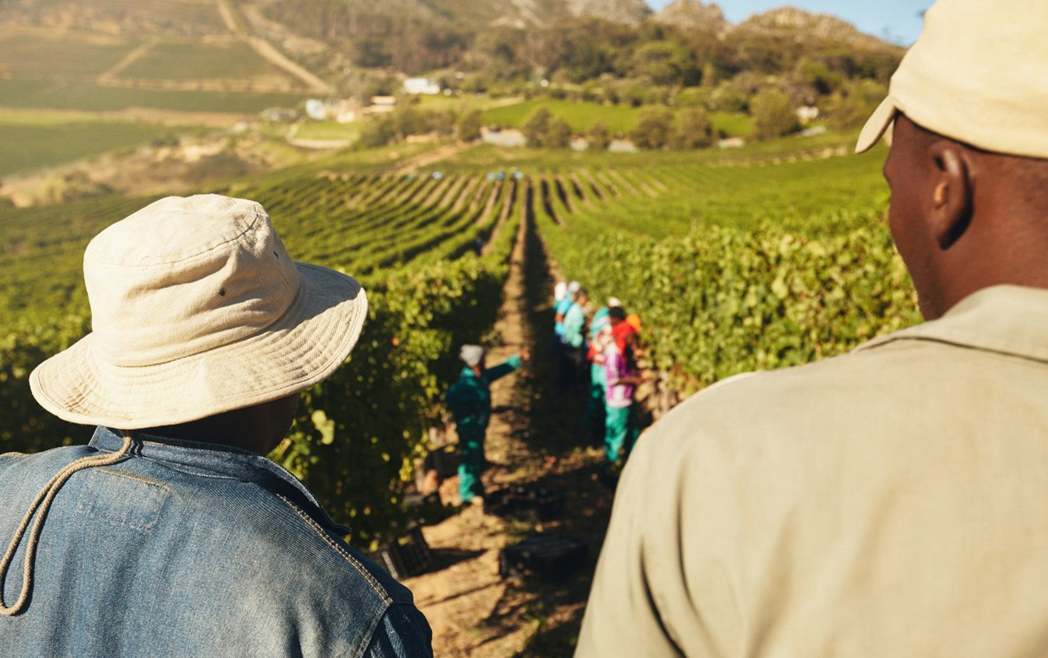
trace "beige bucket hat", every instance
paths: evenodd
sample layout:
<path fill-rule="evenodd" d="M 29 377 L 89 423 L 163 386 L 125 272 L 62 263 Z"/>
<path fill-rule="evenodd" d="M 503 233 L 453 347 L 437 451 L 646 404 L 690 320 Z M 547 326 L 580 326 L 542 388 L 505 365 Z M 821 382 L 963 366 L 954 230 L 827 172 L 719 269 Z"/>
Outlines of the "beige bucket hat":
<path fill-rule="evenodd" d="M 873 147 L 888 130 L 899 111 L 928 130 L 991 152 L 1048 159 L 1048 3 L 1044 0 L 939 0 L 926 13 L 923 34 L 908 52 L 891 80 L 889 95 L 868 121 L 858 140 L 856 152 L 861 153 Z"/>
<path fill-rule="evenodd" d="M 88 244 L 83 267 L 92 313 L 93 331 L 67 350 L 42 363 L 29 377 L 33 395 L 44 408 L 66 421 L 129 430 L 178 424 L 278 399 L 299 392 L 325 379 L 344 362 L 359 337 L 368 310 L 365 292 L 355 279 L 327 268 L 292 262 L 261 204 L 214 194 L 161 199 L 105 229 Z"/>

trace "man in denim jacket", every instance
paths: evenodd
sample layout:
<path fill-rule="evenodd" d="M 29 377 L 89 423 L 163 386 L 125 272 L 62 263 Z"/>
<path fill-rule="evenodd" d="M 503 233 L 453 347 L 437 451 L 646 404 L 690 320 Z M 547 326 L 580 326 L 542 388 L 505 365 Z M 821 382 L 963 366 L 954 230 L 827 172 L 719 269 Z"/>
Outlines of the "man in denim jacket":
<path fill-rule="evenodd" d="M 85 256 L 85 275 L 92 308 L 94 332 L 42 365 L 30 376 L 33 393 L 43 407 L 69 421 L 99 426 L 89 445 L 61 448 L 33 455 L 0 455 L 5 504 L 0 511 L 0 613 L 0 654 L 7 656 L 146 657 L 431 656 L 431 631 L 408 591 L 343 542 L 347 529 L 334 524 L 303 484 L 264 456 L 282 440 L 294 418 L 299 393 L 330 375 L 346 358 L 360 334 L 367 309 L 366 296 L 357 281 L 334 271 L 292 262 L 259 203 L 208 195 L 160 200 L 105 230 L 90 243 Z"/>

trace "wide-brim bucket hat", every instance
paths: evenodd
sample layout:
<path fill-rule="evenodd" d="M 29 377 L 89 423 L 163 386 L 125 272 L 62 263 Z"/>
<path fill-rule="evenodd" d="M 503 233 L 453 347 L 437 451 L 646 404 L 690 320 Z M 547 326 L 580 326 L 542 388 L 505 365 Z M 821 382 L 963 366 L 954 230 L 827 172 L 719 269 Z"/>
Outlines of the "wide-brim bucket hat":
<path fill-rule="evenodd" d="M 30 374 L 31 393 L 44 408 L 66 421 L 129 430 L 170 426 L 272 401 L 303 391 L 327 378 L 344 362 L 359 338 L 367 313 L 367 298 L 361 285 L 351 277 L 327 268 L 292 262 L 260 203 L 216 195 L 163 198 L 108 228 L 93 239 L 85 254 L 84 269 L 92 313 L 93 331 L 67 350 L 45 361 Z"/>

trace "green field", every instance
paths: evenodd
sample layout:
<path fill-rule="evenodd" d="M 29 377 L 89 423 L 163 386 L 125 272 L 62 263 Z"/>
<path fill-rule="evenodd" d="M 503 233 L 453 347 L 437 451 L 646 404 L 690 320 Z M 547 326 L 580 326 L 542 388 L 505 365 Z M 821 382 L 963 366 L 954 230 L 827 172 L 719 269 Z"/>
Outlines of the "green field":
<path fill-rule="evenodd" d="M 107 19 L 115 21 L 133 21 L 136 27 L 148 27 L 152 31 L 164 31 L 177 33 L 196 34 L 225 33 L 226 29 L 217 8 L 216 3 L 212 0 L 76 0 L 76 4 L 83 8 L 88 9 Z M 43 15 L 69 4 L 69 0 L 34 0 L 31 9 Z"/>
<path fill-rule="evenodd" d="M 304 102 L 306 96 L 297 94 L 166 90 L 99 86 L 91 82 L 57 82 L 37 80 L 0 79 L 0 108 L 48 108 L 93 111 L 110 111 L 141 107 L 180 111 L 254 113 L 273 106 L 294 107 Z"/>
<path fill-rule="evenodd" d="M 0 34 L 0 71 L 5 71 L 13 77 L 32 79 L 79 79 L 98 76 L 114 65 L 141 43 L 138 39 L 126 37 L 113 37 L 87 33 L 35 30 L 30 32 L 17 32 Z M 7 104 L 7 95 L 0 92 L 0 104 Z"/>
<path fill-rule="evenodd" d="M 119 78 L 161 80 L 241 80 L 265 77 L 269 79 L 286 80 L 290 84 L 300 86 L 300 82 L 258 55 L 247 43 L 238 40 L 225 43 L 207 43 L 184 41 L 171 41 L 156 43 L 120 73 Z"/>
<path fill-rule="evenodd" d="M 478 109 L 483 111 L 489 109 L 519 102 L 524 99 L 497 99 L 476 95 L 464 94 L 460 96 L 422 95 L 417 97 L 419 108 L 426 110 L 451 110 L 462 112 Z"/>
<path fill-rule="evenodd" d="M 335 122 L 303 122 L 295 134 L 296 138 L 301 139 L 335 141 L 354 141 L 360 137 L 362 128 L 360 121 L 347 124 L 342 124 Z"/>
<path fill-rule="evenodd" d="M 537 99 L 488 109 L 483 112 L 484 120 L 487 124 L 518 128 L 524 125 L 530 116 L 541 107 L 549 109 L 553 115 L 564 119 L 578 133 L 585 132 L 598 120 L 603 121 L 612 133 L 624 133 L 633 128 L 636 122 L 637 109 L 623 106 L 607 106 L 595 103 L 586 103 L 548 99 Z"/>
<path fill-rule="evenodd" d="M 741 114 L 735 114 L 724 112 L 713 112 L 710 116 L 712 127 L 715 134 L 722 134 L 727 136 L 750 137 L 753 132 L 753 120 L 749 115 Z"/>
<path fill-rule="evenodd" d="M 636 189 L 647 188 L 657 192 L 657 202 L 653 202 L 649 194 L 624 195 L 615 202 L 579 209 L 579 230 L 606 231 L 609 226 L 618 231 L 659 239 L 683 235 L 697 227 L 712 225 L 751 229 L 763 221 L 772 220 L 783 226 L 813 234 L 833 233 L 838 227 L 831 222 L 823 223 L 823 216 L 830 213 L 883 207 L 889 191 L 880 172 L 884 157 L 881 151 L 862 156 L 821 159 L 791 163 L 717 166 L 680 164 L 658 167 L 637 163 L 626 163 L 612 170 Z"/>
<path fill-rule="evenodd" d="M 51 125 L 22 125 L 3 122 L 4 115 L 0 113 L 0 177 L 16 173 L 62 164 L 116 149 L 130 147 L 173 135 L 175 129 L 168 127 L 122 121 L 93 121 L 62 123 Z"/>
<path fill-rule="evenodd" d="M 590 129 L 597 121 L 602 121 L 612 133 L 625 134 L 635 127 L 640 109 L 628 106 L 548 99 L 537 99 L 484 109 L 483 114 L 484 120 L 487 124 L 505 127 L 519 128 L 523 126 L 534 112 L 541 107 L 548 108 L 553 115 L 565 119 L 575 133 L 583 133 Z M 718 112 L 710 115 L 714 130 L 733 136 L 749 136 L 752 131 L 752 121 L 748 116 Z"/>

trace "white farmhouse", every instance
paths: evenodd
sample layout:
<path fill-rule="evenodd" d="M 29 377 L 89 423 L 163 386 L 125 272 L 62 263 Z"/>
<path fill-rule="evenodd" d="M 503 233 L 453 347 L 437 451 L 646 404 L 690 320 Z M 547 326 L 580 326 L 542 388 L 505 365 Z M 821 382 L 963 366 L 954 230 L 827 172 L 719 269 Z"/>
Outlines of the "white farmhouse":
<path fill-rule="evenodd" d="M 412 95 L 437 95 L 441 93 L 441 89 L 439 84 L 431 79 L 418 77 L 416 78 L 408 78 L 404 80 L 403 86 L 405 93 Z"/>

